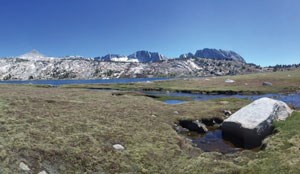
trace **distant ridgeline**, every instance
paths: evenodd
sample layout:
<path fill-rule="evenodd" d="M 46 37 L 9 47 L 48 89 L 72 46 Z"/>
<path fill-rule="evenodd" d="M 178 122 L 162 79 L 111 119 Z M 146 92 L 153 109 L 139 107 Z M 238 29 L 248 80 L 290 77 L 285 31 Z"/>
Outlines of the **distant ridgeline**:
<path fill-rule="evenodd" d="M 40 79 L 76 79 L 119 78 L 172 77 L 189 77 L 212 76 L 216 76 L 240 74 L 263 71 L 262 68 L 254 64 L 247 63 L 240 55 L 233 51 L 227 51 L 219 49 L 209 49 L 205 49 L 196 51 L 195 54 L 191 53 L 179 55 L 179 58 L 175 58 L 171 59 L 156 52 L 142 51 L 138 51 L 127 56 L 118 54 L 108 54 L 102 57 L 88 58 L 77 56 L 53 57 L 49 57 L 42 54 L 35 50 L 19 56 L 0 59 L 0 80 L 17 80 Z"/>
<path fill-rule="evenodd" d="M 101 57 L 96 57 L 95 60 L 105 61 L 126 62 L 126 61 L 131 62 L 141 62 L 145 63 L 152 62 L 157 62 L 169 59 L 165 56 L 156 52 L 142 51 L 138 51 L 128 56 L 117 54 L 109 54 L 105 56 Z M 195 54 L 191 53 L 183 54 L 178 57 L 182 59 L 191 58 L 205 58 L 209 59 L 226 60 L 231 60 L 236 61 L 245 62 L 244 58 L 240 56 L 240 55 L 233 51 L 227 51 L 219 49 L 212 49 L 204 48 L 206 49 L 196 51 L 196 53 Z"/>

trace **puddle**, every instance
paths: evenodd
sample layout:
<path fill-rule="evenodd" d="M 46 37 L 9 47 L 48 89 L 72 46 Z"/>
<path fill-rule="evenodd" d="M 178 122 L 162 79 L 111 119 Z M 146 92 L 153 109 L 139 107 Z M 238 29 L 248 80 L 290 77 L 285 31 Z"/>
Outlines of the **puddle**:
<path fill-rule="evenodd" d="M 185 103 L 188 101 L 180 100 L 165 100 L 164 103 L 172 105 L 181 104 Z"/>
<path fill-rule="evenodd" d="M 225 134 L 220 128 L 220 126 L 223 120 L 219 118 L 209 118 L 211 119 L 193 120 L 181 120 L 175 125 L 175 129 L 178 134 L 186 138 L 191 141 L 192 145 L 199 148 L 205 152 L 219 152 L 225 154 L 230 153 L 234 153 L 245 149 L 249 149 L 255 151 L 260 150 L 260 145 L 251 147 L 246 144 L 243 144 L 243 142 L 232 135 Z"/>
<path fill-rule="evenodd" d="M 183 134 L 183 136 L 184 136 L 190 140 L 194 146 L 199 148 L 205 152 L 219 152 L 224 154 L 229 153 L 234 153 L 243 149 L 236 146 L 232 143 L 231 142 L 224 139 L 223 140 L 222 130 L 218 129 L 214 129 L 216 130 L 210 130 L 207 132 L 203 134 L 200 134 L 196 132 L 190 131 Z"/>

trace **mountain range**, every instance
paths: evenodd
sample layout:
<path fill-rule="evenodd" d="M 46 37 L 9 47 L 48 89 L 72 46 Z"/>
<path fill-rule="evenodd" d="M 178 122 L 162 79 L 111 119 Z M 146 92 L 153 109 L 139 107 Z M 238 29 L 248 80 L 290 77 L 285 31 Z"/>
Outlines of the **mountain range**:
<path fill-rule="evenodd" d="M 104 56 L 100 57 L 96 57 L 93 59 L 99 61 L 116 62 L 132 62 L 147 63 L 158 62 L 171 59 L 157 52 L 153 52 L 142 50 L 141 50 L 127 56 L 126 55 L 116 54 L 108 54 Z M 242 62 L 245 62 L 244 58 L 237 53 L 233 51 L 229 51 L 218 49 L 210 49 L 206 48 L 202 50 L 197 50 L 195 54 L 191 53 L 183 54 L 178 57 L 182 59 L 187 58 L 205 58 L 209 59 L 226 60 L 230 60 Z M 41 60 L 47 58 L 54 58 L 45 56 L 37 51 L 38 50 L 32 50 L 32 51 L 24 54 L 20 56 L 17 56 L 17 58 L 32 60 Z M 70 56 L 67 58 L 80 58 L 77 56 Z M 65 58 L 67 57 L 62 57 Z"/>
<path fill-rule="evenodd" d="M 194 54 L 190 53 L 182 55 L 178 58 L 168 58 L 157 52 L 142 51 L 138 51 L 127 56 L 115 54 L 109 54 L 103 57 L 87 58 L 79 56 L 51 57 L 46 56 L 35 50 L 19 56 L 8 58 L 4 58 L 0 59 L 0 80 L 25 80 L 58 79 L 97 79 L 101 78 L 105 79 L 110 78 L 126 78 L 149 77 L 193 77 L 216 76 L 242 74 L 252 72 L 260 72 L 264 69 L 254 64 L 246 63 L 242 57 L 233 51 L 228 51 L 213 49 L 202 49 L 204 50 L 199 50 Z"/>

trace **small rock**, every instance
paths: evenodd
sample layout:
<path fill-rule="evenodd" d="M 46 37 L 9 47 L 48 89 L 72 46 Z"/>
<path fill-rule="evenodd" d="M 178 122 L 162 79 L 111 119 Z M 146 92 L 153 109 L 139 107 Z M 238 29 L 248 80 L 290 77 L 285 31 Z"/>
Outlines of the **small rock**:
<path fill-rule="evenodd" d="M 178 115 L 180 113 L 177 111 L 173 111 L 175 112 L 173 113 Z"/>
<path fill-rule="evenodd" d="M 271 86 L 274 85 L 270 82 L 263 82 L 262 85 L 265 86 Z"/>
<path fill-rule="evenodd" d="M 224 110 L 223 112 L 225 116 L 229 116 L 233 114 L 232 113 L 230 110 Z"/>
<path fill-rule="evenodd" d="M 290 73 L 289 75 L 288 73 L 288 77 L 291 77 Z"/>
<path fill-rule="evenodd" d="M 209 81 L 211 79 L 206 78 L 203 80 Z"/>
<path fill-rule="evenodd" d="M 225 105 L 230 103 L 227 101 L 220 101 L 220 103 Z"/>
<path fill-rule="evenodd" d="M 205 124 L 204 124 L 198 120 L 181 120 L 179 123 L 179 125 L 183 127 L 184 128 L 188 129 L 189 131 L 193 131 L 201 133 L 204 133 L 208 131 L 208 129 L 207 129 Z"/>
<path fill-rule="evenodd" d="M 182 127 L 182 126 L 175 124 L 175 129 L 177 133 L 179 133 L 188 132 L 189 130 L 185 128 Z"/>
<path fill-rule="evenodd" d="M 245 86 L 248 86 L 248 83 L 245 83 Z"/>
<path fill-rule="evenodd" d="M 30 171 L 31 170 L 28 165 L 27 166 L 24 162 L 20 162 L 19 166 L 21 170 L 26 171 Z"/>
<path fill-rule="evenodd" d="M 158 117 L 154 114 L 150 115 L 155 118 Z"/>
<path fill-rule="evenodd" d="M 39 174 L 49 174 L 44 170 L 38 173 Z"/>
<path fill-rule="evenodd" d="M 235 81 L 230 79 L 226 79 L 225 82 L 226 83 L 234 83 Z"/>
<path fill-rule="evenodd" d="M 125 149 L 124 146 L 123 146 L 120 144 L 114 144 L 113 147 L 115 150 L 124 150 Z"/>

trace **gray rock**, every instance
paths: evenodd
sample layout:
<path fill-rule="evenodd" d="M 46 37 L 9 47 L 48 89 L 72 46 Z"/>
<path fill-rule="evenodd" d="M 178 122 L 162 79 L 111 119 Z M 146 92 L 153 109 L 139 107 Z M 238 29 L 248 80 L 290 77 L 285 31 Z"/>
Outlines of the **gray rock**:
<path fill-rule="evenodd" d="M 224 110 L 223 112 L 225 116 L 229 116 L 233 114 L 232 113 L 230 110 Z"/>
<path fill-rule="evenodd" d="M 124 150 L 126 148 L 120 144 L 114 144 L 113 147 L 115 150 Z"/>
<path fill-rule="evenodd" d="M 235 52 L 233 51 L 229 51 L 218 49 L 212 49 L 204 48 L 206 49 L 196 51 L 195 56 L 195 57 L 204 58 L 214 59 L 223 60 L 232 60 L 241 62 L 245 62 L 244 58 Z"/>
<path fill-rule="evenodd" d="M 226 83 L 234 83 L 235 81 L 230 79 L 226 79 L 225 82 Z"/>
<path fill-rule="evenodd" d="M 284 102 L 268 98 L 261 98 L 244 107 L 223 121 L 221 128 L 223 130 L 224 138 L 233 139 L 237 142 L 241 143 L 245 148 L 250 148 L 259 146 L 264 138 L 272 133 L 272 124 L 274 120 L 284 120 L 291 115 L 292 111 Z"/>
<path fill-rule="evenodd" d="M 177 133 L 179 133 L 188 132 L 189 130 L 185 128 L 182 127 L 182 126 L 175 124 L 175 129 Z"/>
<path fill-rule="evenodd" d="M 270 82 L 263 82 L 262 85 L 265 86 L 272 86 L 274 85 Z"/>
<path fill-rule="evenodd" d="M 26 171 L 30 171 L 31 170 L 28 165 L 23 162 L 20 162 L 19 167 L 21 170 Z"/>
<path fill-rule="evenodd" d="M 104 56 L 99 60 L 106 61 L 112 61 L 113 58 L 120 58 L 125 57 L 127 56 L 116 54 L 108 54 Z"/>
<path fill-rule="evenodd" d="M 39 174 L 49 174 L 44 170 L 38 173 Z"/>
<path fill-rule="evenodd" d="M 142 51 L 138 51 L 128 56 L 129 59 L 136 59 L 140 62 L 146 63 L 151 62 L 158 62 L 166 59 L 166 57 L 156 52 L 151 52 L 143 50 Z"/>
<path fill-rule="evenodd" d="M 198 120 L 182 120 L 179 122 L 180 126 L 182 126 L 184 128 L 188 129 L 189 131 L 193 131 L 201 133 L 204 133 L 208 131 L 208 129 L 207 129 L 205 124 L 204 124 Z"/>
<path fill-rule="evenodd" d="M 193 53 L 189 53 L 185 54 L 180 55 L 179 59 L 180 58 L 182 59 L 189 58 L 194 58 L 195 57 Z"/>

